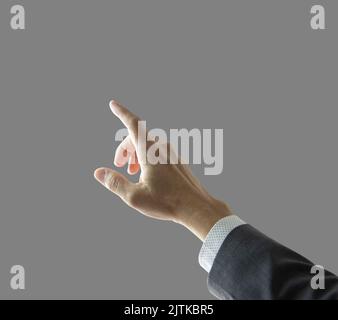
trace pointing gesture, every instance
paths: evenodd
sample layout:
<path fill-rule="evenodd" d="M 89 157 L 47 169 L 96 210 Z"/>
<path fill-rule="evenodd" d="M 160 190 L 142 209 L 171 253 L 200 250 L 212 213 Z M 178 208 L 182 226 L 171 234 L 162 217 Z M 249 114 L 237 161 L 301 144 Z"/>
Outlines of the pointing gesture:
<path fill-rule="evenodd" d="M 121 142 L 115 153 L 114 164 L 119 167 L 124 167 L 128 162 L 128 174 L 136 174 L 141 170 L 139 181 L 135 183 L 131 182 L 123 175 L 109 168 L 100 168 L 95 171 L 94 175 L 97 180 L 109 190 L 120 197 L 125 203 L 145 215 L 154 218 L 171 221 L 182 224 L 192 231 L 198 237 L 203 240 L 213 225 L 221 218 L 232 214 L 226 204 L 213 198 L 207 192 L 193 175 L 187 166 L 180 163 L 176 164 L 156 164 L 152 165 L 138 159 L 146 159 L 145 153 L 153 143 L 140 140 L 147 136 L 139 124 L 140 118 L 115 101 L 110 101 L 110 107 L 113 113 L 118 117 L 128 130 L 129 135 Z M 145 149 L 139 147 L 140 143 L 145 145 Z M 170 145 L 164 147 L 170 149 Z"/>

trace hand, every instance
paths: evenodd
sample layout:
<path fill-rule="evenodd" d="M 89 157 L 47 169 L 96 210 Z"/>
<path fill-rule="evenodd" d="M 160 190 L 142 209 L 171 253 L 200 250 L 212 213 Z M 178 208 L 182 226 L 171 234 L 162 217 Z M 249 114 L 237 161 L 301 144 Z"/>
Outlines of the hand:
<path fill-rule="evenodd" d="M 120 197 L 126 204 L 140 212 L 146 216 L 163 220 L 169 220 L 183 225 L 193 232 L 196 236 L 203 240 L 214 224 L 220 219 L 231 214 L 230 210 L 226 204 L 210 196 L 193 175 L 187 165 L 181 163 L 175 164 L 157 164 L 153 165 L 138 159 L 147 159 L 143 151 L 149 149 L 153 143 L 147 141 L 145 149 L 139 148 L 138 139 L 139 128 L 138 124 L 139 118 L 117 102 L 113 101 L 109 104 L 113 112 L 122 122 L 128 130 L 129 135 L 124 139 L 116 150 L 114 164 L 120 168 L 128 163 L 128 174 L 135 174 L 141 171 L 138 183 L 130 182 L 125 176 L 109 168 L 98 168 L 94 174 L 95 178 L 109 190 Z M 169 152 L 164 154 L 174 154 L 170 143 L 160 147 L 166 148 Z"/>

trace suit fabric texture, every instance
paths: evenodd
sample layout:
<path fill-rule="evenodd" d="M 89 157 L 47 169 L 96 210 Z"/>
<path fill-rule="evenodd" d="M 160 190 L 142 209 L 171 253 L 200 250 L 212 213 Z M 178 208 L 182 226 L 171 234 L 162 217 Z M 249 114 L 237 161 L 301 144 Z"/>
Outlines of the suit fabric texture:
<path fill-rule="evenodd" d="M 338 277 L 326 270 L 324 279 L 325 289 L 313 289 L 311 286 L 311 280 L 314 275 L 310 272 L 314 264 L 305 258 L 268 237 L 250 225 L 244 224 L 232 230 L 220 247 L 208 276 L 208 285 L 210 292 L 220 299 L 257 300 L 270 300 L 274 299 L 299 300 L 305 300 L 338 299 Z"/>

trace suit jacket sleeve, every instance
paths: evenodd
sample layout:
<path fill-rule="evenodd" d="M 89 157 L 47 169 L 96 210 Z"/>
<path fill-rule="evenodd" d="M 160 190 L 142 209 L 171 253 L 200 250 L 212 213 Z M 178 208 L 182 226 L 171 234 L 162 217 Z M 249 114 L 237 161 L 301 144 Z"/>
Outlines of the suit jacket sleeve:
<path fill-rule="evenodd" d="M 248 224 L 244 224 L 231 231 L 220 247 L 208 276 L 208 285 L 210 292 L 220 299 L 332 299 L 338 299 L 338 278 L 330 272 L 325 270 L 325 289 L 312 289 L 311 284 L 311 280 L 314 275 L 310 273 L 313 265 L 310 261 L 300 255 L 269 238 Z"/>

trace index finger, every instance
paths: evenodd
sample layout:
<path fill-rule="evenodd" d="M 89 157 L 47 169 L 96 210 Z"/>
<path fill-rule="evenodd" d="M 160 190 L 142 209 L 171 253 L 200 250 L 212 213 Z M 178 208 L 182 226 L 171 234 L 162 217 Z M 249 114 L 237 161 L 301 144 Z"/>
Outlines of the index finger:
<path fill-rule="evenodd" d="M 128 109 L 117 102 L 113 100 L 109 102 L 109 104 L 112 111 L 121 121 L 126 127 L 128 130 L 132 139 L 136 146 L 137 141 L 138 131 L 138 121 L 140 121 L 140 118 L 128 110 Z"/>

